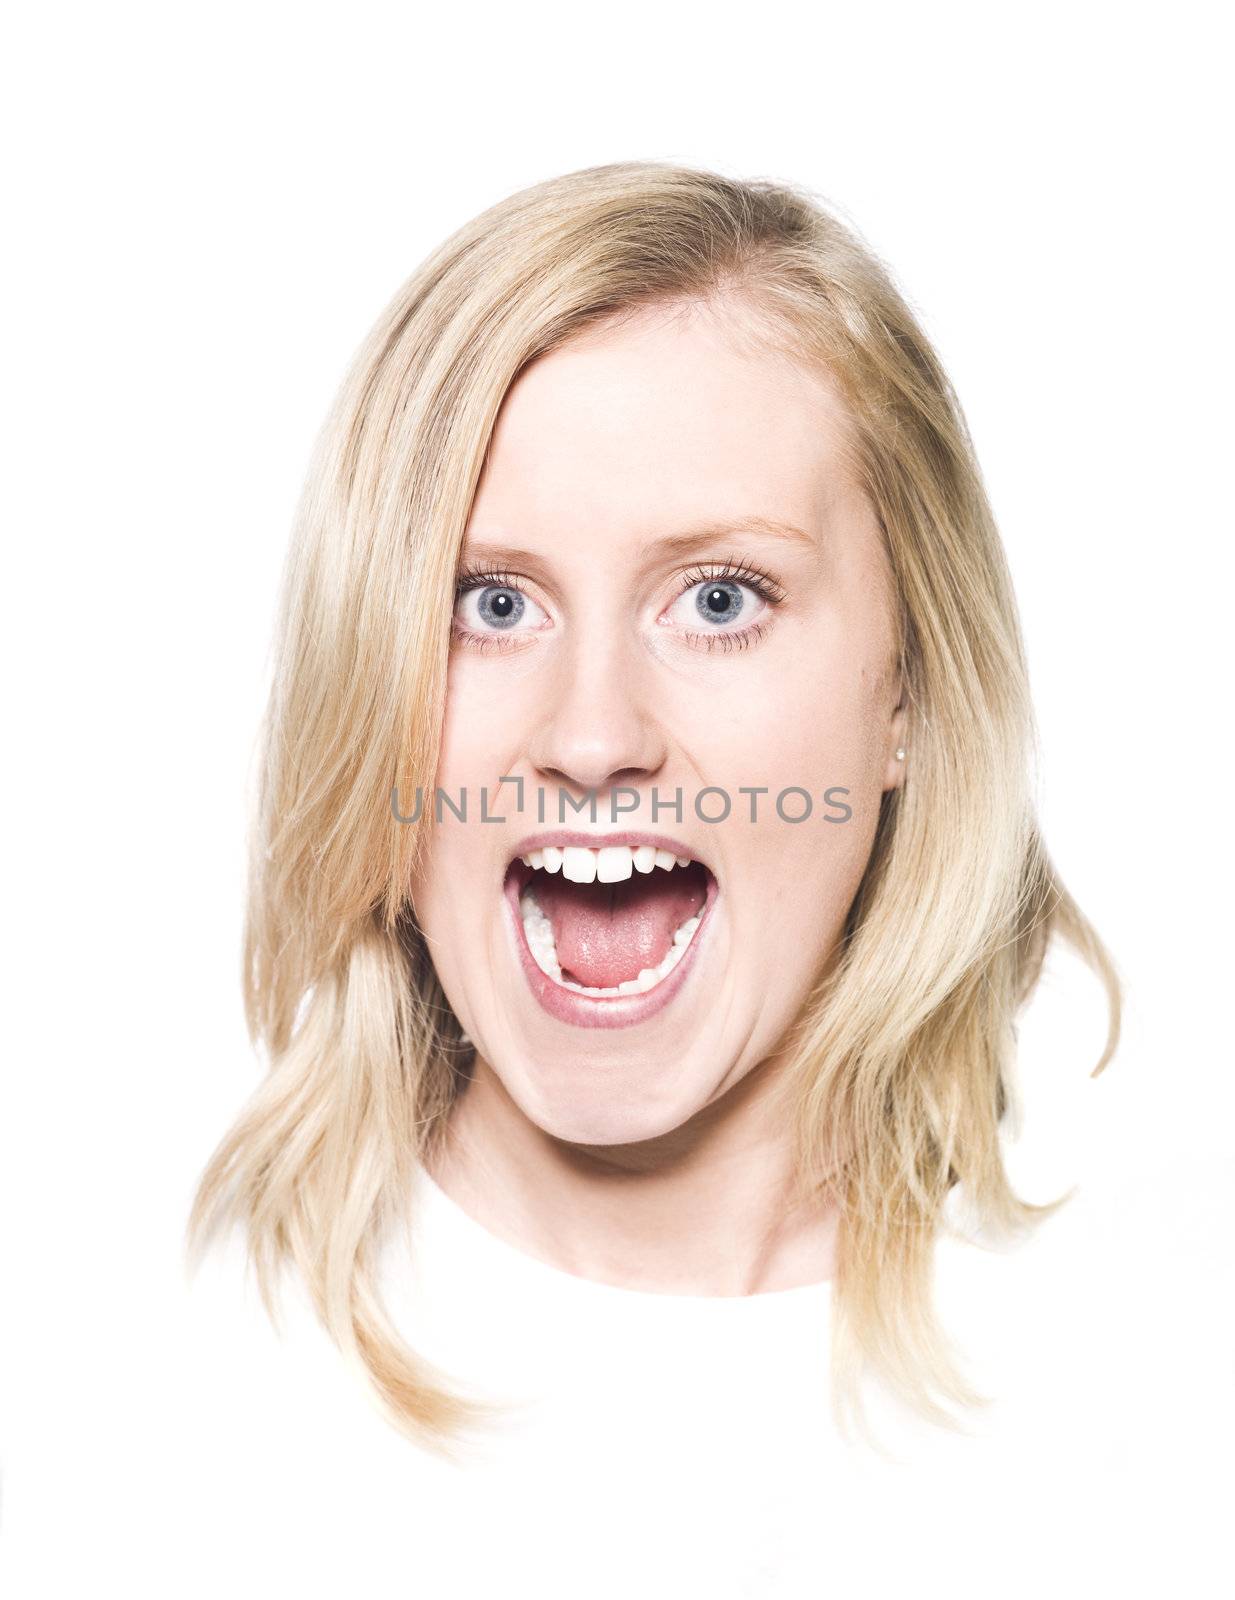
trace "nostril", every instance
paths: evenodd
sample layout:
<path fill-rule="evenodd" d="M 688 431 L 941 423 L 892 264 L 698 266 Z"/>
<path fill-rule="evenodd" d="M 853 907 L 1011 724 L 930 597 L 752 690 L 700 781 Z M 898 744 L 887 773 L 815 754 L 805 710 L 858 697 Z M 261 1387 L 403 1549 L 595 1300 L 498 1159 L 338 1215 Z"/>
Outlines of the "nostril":
<path fill-rule="evenodd" d="M 547 788 L 548 814 L 556 818 L 565 806 L 571 813 L 589 816 L 594 806 L 598 817 L 619 819 L 633 811 L 641 803 L 651 783 L 651 775 L 643 768 L 598 769 L 593 776 L 580 764 L 570 772 L 553 768 L 540 769 Z"/>

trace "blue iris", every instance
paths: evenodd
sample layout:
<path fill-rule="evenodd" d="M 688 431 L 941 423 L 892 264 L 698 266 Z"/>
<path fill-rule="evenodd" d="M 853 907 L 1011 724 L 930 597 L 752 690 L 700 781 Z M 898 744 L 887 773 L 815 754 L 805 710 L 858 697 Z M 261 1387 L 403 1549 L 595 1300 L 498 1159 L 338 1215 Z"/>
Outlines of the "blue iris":
<path fill-rule="evenodd" d="M 487 624 L 497 628 L 509 628 L 518 622 L 525 608 L 524 598 L 520 592 L 512 588 L 491 586 L 481 590 L 477 603 L 480 615 Z"/>
<path fill-rule="evenodd" d="M 743 604 L 741 588 L 738 584 L 730 582 L 709 582 L 700 587 L 696 601 L 697 610 L 706 621 L 714 624 L 730 621 L 739 614 Z"/>

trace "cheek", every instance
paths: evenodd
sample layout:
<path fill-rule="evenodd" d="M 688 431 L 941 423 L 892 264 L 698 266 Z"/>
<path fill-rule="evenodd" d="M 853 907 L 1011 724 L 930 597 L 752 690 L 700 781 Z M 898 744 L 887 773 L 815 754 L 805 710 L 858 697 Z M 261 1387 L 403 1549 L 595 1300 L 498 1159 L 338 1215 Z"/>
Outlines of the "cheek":
<path fill-rule="evenodd" d="M 749 821 L 750 800 L 740 798 L 740 822 L 729 830 L 728 844 L 740 866 L 743 893 L 734 901 L 733 916 L 779 949 L 792 928 L 786 973 L 813 966 L 835 940 L 866 868 L 880 814 L 887 708 L 878 673 L 842 660 L 838 654 L 804 669 L 800 655 L 792 671 L 763 673 L 757 686 L 728 697 L 706 765 L 713 782 L 728 786 L 747 785 L 765 788 L 755 823 Z M 776 796 L 791 788 L 807 791 L 811 807 L 805 820 L 788 822 L 777 813 Z M 802 795 L 783 795 L 786 815 L 800 818 L 804 802 Z M 828 790 L 847 791 L 824 798 Z"/>
<path fill-rule="evenodd" d="M 446 775 L 460 767 L 466 769 L 470 756 L 484 742 L 484 698 L 475 692 L 474 675 L 469 675 L 464 664 L 462 670 L 456 657 L 449 667 L 440 746 L 438 781 L 443 782 Z"/>
<path fill-rule="evenodd" d="M 491 744 L 494 730 L 486 724 L 485 699 L 475 693 L 465 674 L 457 674 L 452 663 L 448 684 L 436 771 L 423 799 L 430 836 L 421 863 L 412 880 L 412 902 L 422 926 L 436 936 L 448 940 L 458 906 L 458 887 L 475 855 L 467 849 L 470 828 L 460 823 L 446 804 L 437 812 L 434 795 L 436 788 L 456 799 L 463 791 L 472 807 L 481 786 L 492 786 L 491 759 L 501 760 L 501 750 Z"/>
<path fill-rule="evenodd" d="M 507 768 L 506 762 L 512 750 L 517 751 L 522 720 L 518 685 L 505 676 L 500 684 L 492 669 L 496 664 L 459 655 L 452 659 L 448 675 L 445 707 L 439 754 L 437 783 L 445 788 L 480 785 Z"/>
<path fill-rule="evenodd" d="M 841 661 L 825 660 L 804 665 L 800 655 L 781 671 L 779 662 L 759 673 L 735 674 L 722 691 L 709 691 L 689 705 L 679 704 L 677 717 L 683 745 L 692 752 L 699 770 L 709 773 L 709 781 L 732 787 L 741 784 L 767 785 L 773 792 L 795 785 L 818 795 L 829 786 L 846 787 L 859 797 L 881 787 L 887 710 L 870 674 Z"/>

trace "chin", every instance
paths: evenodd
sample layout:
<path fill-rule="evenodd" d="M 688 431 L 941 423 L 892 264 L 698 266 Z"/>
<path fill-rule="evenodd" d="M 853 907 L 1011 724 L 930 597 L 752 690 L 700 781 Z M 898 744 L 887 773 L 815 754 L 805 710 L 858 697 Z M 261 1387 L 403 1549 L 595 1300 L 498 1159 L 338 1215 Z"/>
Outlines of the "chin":
<path fill-rule="evenodd" d="M 606 1062 L 603 1051 L 598 1055 L 558 1061 L 538 1060 L 535 1065 L 490 1061 L 492 1071 L 529 1121 L 552 1138 L 574 1145 L 615 1146 L 651 1141 L 677 1131 L 709 1103 L 710 1095 L 688 1063 L 672 1075 L 644 1060 L 634 1065 L 616 1060 Z"/>

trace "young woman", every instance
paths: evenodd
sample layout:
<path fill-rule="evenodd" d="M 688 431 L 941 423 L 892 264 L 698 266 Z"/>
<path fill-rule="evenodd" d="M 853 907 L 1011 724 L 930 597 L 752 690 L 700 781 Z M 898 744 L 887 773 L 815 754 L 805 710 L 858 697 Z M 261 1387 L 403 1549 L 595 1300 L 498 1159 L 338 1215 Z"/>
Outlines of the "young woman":
<path fill-rule="evenodd" d="M 318 444 L 289 565 L 253 862 L 246 973 L 250 1023 L 269 1056 L 268 1076 L 204 1173 L 190 1225 L 198 1246 L 231 1222 L 242 1226 L 266 1286 L 290 1262 L 336 1342 L 358 1361 L 390 1415 L 414 1440 L 444 1450 L 498 1413 L 443 1379 L 391 1310 L 381 1263 L 398 1229 L 429 1217 L 537 1271 L 683 1307 L 736 1299 L 829 1312 L 836 1419 L 843 1427 L 863 1370 L 936 1422 L 975 1401 L 932 1309 L 931 1264 L 954 1186 L 981 1227 L 1012 1229 L 1050 1211 L 1017 1198 L 1001 1160 L 1000 1125 L 1012 1108 L 1016 1020 L 1056 933 L 1077 946 L 1110 991 L 1109 1060 L 1118 1034 L 1118 985 L 1101 945 L 1053 871 L 1033 816 L 1031 711 L 1013 594 L 961 410 L 936 356 L 881 264 L 808 194 L 785 185 L 635 161 L 575 172 L 510 197 L 450 237 L 399 292 L 362 349 Z"/>

